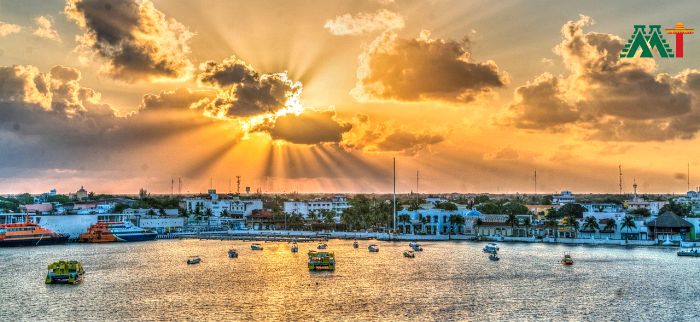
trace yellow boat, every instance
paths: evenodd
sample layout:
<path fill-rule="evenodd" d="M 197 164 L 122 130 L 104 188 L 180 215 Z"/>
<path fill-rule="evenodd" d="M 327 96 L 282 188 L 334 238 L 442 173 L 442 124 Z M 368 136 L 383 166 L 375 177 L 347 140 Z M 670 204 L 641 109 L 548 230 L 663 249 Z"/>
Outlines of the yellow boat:
<path fill-rule="evenodd" d="M 71 261 L 61 260 L 48 265 L 48 272 L 45 281 L 46 284 L 76 284 L 82 281 L 82 278 L 85 272 L 80 262 L 72 260 Z"/>
<path fill-rule="evenodd" d="M 333 271 L 335 268 L 335 260 L 333 252 L 320 252 L 310 251 L 308 254 L 309 259 L 308 264 L 309 270 L 313 271 L 326 270 Z"/>

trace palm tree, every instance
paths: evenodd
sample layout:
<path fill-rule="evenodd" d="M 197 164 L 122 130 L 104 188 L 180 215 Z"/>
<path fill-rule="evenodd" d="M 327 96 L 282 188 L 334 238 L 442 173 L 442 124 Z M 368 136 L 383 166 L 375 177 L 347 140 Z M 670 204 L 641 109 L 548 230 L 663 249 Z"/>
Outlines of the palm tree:
<path fill-rule="evenodd" d="M 583 229 L 587 231 L 592 231 L 593 234 L 595 234 L 595 231 L 599 229 L 599 225 L 597 220 L 594 216 L 590 216 L 585 219 L 585 221 L 583 225 Z"/>
<path fill-rule="evenodd" d="M 627 228 L 628 229 L 628 233 L 630 232 L 632 228 L 636 228 L 636 224 L 633 217 L 629 215 L 624 217 L 621 227 L 623 229 Z M 624 238 L 627 239 L 627 238 L 628 237 Z"/>
<path fill-rule="evenodd" d="M 558 220 L 552 217 L 546 221 L 545 226 L 552 229 L 556 231 L 554 234 L 554 237 L 557 238 L 558 236 L 559 224 Z"/>
<path fill-rule="evenodd" d="M 477 218 L 474 222 L 474 224 L 476 231 L 477 237 L 479 234 L 479 228 L 482 224 L 483 226 L 483 220 L 481 218 Z"/>
<path fill-rule="evenodd" d="M 318 215 L 315 211 L 311 211 L 308 215 L 308 219 L 311 221 L 317 221 L 318 219 Z"/>
<path fill-rule="evenodd" d="M 510 213 L 509 215 L 508 213 L 508 217 L 506 221 L 506 224 L 509 224 L 511 227 L 511 236 L 513 235 L 514 227 L 517 223 L 517 218 L 515 214 L 514 213 Z"/>
<path fill-rule="evenodd" d="M 453 230 L 453 226 L 457 226 L 458 233 L 459 233 L 461 229 L 460 228 L 461 226 L 464 222 L 464 217 L 463 217 L 460 215 L 456 215 L 452 214 L 454 215 L 450 215 L 449 219 L 450 227 L 450 234 Z"/>
<path fill-rule="evenodd" d="M 529 230 L 532 225 L 531 222 L 530 217 L 526 217 L 523 222 L 523 225 L 526 229 L 526 237 L 529 237 Z"/>
<path fill-rule="evenodd" d="M 406 228 L 406 224 L 410 222 L 410 216 L 405 214 L 401 214 L 403 215 L 399 215 L 398 218 L 399 223 L 401 223 L 404 230 L 404 234 L 407 233 Z"/>
<path fill-rule="evenodd" d="M 565 218 L 567 226 L 572 229 L 573 233 L 572 239 L 573 238 L 575 238 L 577 229 L 578 230 L 579 225 L 574 214 L 567 214 Z"/>
<path fill-rule="evenodd" d="M 613 218 L 609 218 L 606 223 L 606 224 L 603 228 L 603 230 L 614 233 L 617 227 L 616 222 Z"/>

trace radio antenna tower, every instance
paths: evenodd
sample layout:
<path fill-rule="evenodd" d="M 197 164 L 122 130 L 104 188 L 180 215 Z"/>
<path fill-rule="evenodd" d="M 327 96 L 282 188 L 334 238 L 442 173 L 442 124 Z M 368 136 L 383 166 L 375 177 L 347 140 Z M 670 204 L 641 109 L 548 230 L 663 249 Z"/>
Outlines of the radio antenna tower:
<path fill-rule="evenodd" d="M 181 195 L 182 181 L 180 176 L 178 179 L 178 195 Z"/>
<path fill-rule="evenodd" d="M 687 191 L 690 191 L 690 170 L 689 163 L 688 161 L 687 168 Z"/>
<path fill-rule="evenodd" d="M 623 176 L 621 168 L 621 163 L 619 166 L 619 194 L 622 195 L 623 191 Z"/>
<path fill-rule="evenodd" d="M 237 194 L 240 195 L 240 189 L 241 181 L 241 177 L 239 174 L 237 177 L 236 175 L 237 183 Z"/>
<path fill-rule="evenodd" d="M 417 169 L 416 174 L 416 194 L 419 194 L 419 172 Z"/>
<path fill-rule="evenodd" d="M 537 194 L 537 172 L 535 168 L 534 173 L 534 192 L 536 196 Z"/>
<path fill-rule="evenodd" d="M 171 177 L 171 192 L 170 196 L 172 199 L 174 192 L 174 177 Z"/>

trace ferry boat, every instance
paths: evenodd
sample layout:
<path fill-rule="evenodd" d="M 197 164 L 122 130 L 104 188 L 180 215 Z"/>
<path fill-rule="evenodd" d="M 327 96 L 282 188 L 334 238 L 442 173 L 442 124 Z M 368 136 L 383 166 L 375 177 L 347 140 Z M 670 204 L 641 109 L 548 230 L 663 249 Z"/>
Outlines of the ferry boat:
<path fill-rule="evenodd" d="M 677 256 L 683 256 L 696 257 L 700 257 L 700 250 L 696 249 L 687 249 L 685 250 L 681 250 L 677 252 Z"/>
<path fill-rule="evenodd" d="M 489 243 L 483 248 L 483 252 L 488 253 L 495 253 L 499 250 L 499 246 L 495 243 Z"/>
<path fill-rule="evenodd" d="M 41 245 L 62 244 L 68 241 L 70 235 L 64 234 L 60 234 L 48 229 L 44 228 L 28 221 L 23 223 L 0 224 L 0 246 L 32 246 Z"/>
<path fill-rule="evenodd" d="M 263 250 L 263 248 L 260 244 L 256 243 L 252 244 L 251 245 L 251 250 Z"/>
<path fill-rule="evenodd" d="M 295 253 L 298 252 L 298 246 L 295 242 L 291 247 L 291 252 Z"/>
<path fill-rule="evenodd" d="M 228 253 L 228 257 L 231 258 L 237 258 L 238 256 L 238 252 L 234 249 L 229 249 Z"/>
<path fill-rule="evenodd" d="M 156 239 L 157 233 L 151 230 L 142 228 L 135 226 L 129 222 L 98 222 L 90 227 L 87 232 L 80 235 L 77 241 L 92 243 L 119 242 L 148 241 Z"/>
<path fill-rule="evenodd" d="M 201 258 L 198 256 L 194 256 L 187 259 L 187 264 L 190 265 L 199 264 L 201 262 Z"/>
<path fill-rule="evenodd" d="M 85 272 L 82 266 L 81 262 L 73 260 L 68 261 L 64 260 L 61 260 L 48 265 L 48 272 L 45 281 L 46 284 L 76 284 L 82 281 L 83 276 Z"/>
<path fill-rule="evenodd" d="M 414 251 L 410 250 L 407 250 L 403 252 L 403 256 L 409 258 L 415 258 L 415 254 Z"/>
<path fill-rule="evenodd" d="M 379 252 L 379 246 L 375 244 L 372 244 L 368 246 L 368 251 L 371 252 Z"/>
<path fill-rule="evenodd" d="M 315 271 L 326 270 L 333 271 L 335 268 L 335 260 L 333 252 L 320 252 L 310 251 L 308 254 L 308 267 L 310 271 Z"/>
<path fill-rule="evenodd" d="M 320 249 L 325 249 L 327 248 L 327 244 L 323 243 L 320 243 L 317 247 L 317 249 L 322 250 Z"/>
<path fill-rule="evenodd" d="M 574 262 L 570 254 L 568 252 L 564 254 L 564 256 L 561 261 L 562 265 L 569 266 L 573 265 L 574 263 Z"/>

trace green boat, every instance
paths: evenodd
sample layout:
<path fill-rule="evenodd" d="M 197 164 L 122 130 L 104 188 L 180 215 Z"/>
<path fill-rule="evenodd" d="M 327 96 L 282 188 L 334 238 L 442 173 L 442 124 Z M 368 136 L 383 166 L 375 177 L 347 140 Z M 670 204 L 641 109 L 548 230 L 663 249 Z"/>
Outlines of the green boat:
<path fill-rule="evenodd" d="M 81 282 L 85 272 L 80 262 L 72 260 L 69 261 L 61 260 L 48 265 L 48 271 L 45 282 L 47 284 L 75 284 Z"/>
<path fill-rule="evenodd" d="M 322 252 L 310 251 L 308 254 L 309 259 L 308 264 L 309 270 L 314 271 L 324 271 L 322 270 L 333 271 L 335 268 L 335 260 L 333 252 Z"/>

